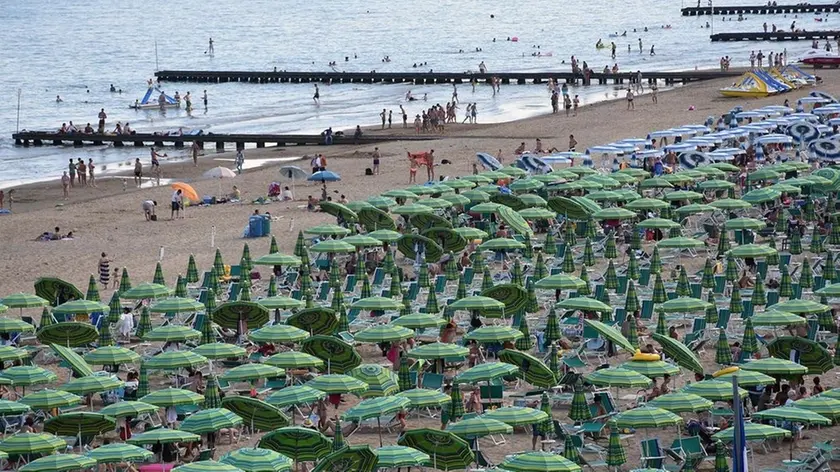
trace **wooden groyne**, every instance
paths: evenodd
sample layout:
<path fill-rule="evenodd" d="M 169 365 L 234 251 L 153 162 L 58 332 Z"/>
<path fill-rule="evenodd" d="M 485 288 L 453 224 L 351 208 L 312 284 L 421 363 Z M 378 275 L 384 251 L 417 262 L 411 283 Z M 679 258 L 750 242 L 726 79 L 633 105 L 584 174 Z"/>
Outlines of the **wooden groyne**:
<path fill-rule="evenodd" d="M 689 7 L 681 9 L 682 16 L 723 15 L 757 15 L 812 13 L 827 13 L 840 11 L 840 5 L 836 4 L 809 4 L 805 5 L 763 5 L 743 6 L 739 5 L 735 6 L 713 6 Z"/>
<path fill-rule="evenodd" d="M 788 31 L 764 32 L 745 32 L 717 33 L 710 36 L 711 41 L 715 42 L 720 41 L 790 41 L 835 39 L 840 37 L 840 31 L 834 30 L 828 30 L 824 31 L 810 31 L 792 32 Z"/>

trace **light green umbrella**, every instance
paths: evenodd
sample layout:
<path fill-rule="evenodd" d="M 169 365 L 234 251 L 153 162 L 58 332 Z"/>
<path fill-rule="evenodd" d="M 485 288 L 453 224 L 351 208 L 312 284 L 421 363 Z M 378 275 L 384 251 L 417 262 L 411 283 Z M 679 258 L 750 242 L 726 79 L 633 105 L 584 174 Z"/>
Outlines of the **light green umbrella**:
<path fill-rule="evenodd" d="M 822 313 L 831 309 L 831 307 L 810 300 L 792 299 L 773 305 L 772 310 L 804 315 L 811 314 L 817 314 Z"/>
<path fill-rule="evenodd" d="M 584 379 L 589 383 L 596 386 L 605 387 L 620 387 L 624 388 L 637 387 L 648 387 L 652 383 L 651 379 L 635 371 L 619 367 L 612 367 L 614 368 L 600 369 L 588 374 L 584 375 Z"/>
<path fill-rule="evenodd" d="M 518 376 L 527 382 L 535 386 L 549 388 L 555 385 L 557 380 L 554 374 L 551 370 L 544 362 L 529 354 L 519 351 L 511 349 L 504 349 L 498 353 L 499 360 L 519 367 L 519 371 Z"/>
<path fill-rule="evenodd" d="M 39 454 L 53 454 L 58 450 L 66 447 L 66 441 L 51 434 L 43 433 L 18 433 L 13 435 L 7 436 L 0 443 L 0 451 L 12 455 Z"/>
<path fill-rule="evenodd" d="M 456 380 L 461 383 L 475 383 L 483 381 L 489 381 L 516 373 L 519 369 L 514 365 L 502 362 L 490 362 L 481 364 L 468 369 L 457 376 Z"/>
<path fill-rule="evenodd" d="M 266 398 L 266 402 L 271 405 L 275 406 L 279 408 L 283 408 L 294 405 L 300 405 L 313 403 L 326 397 L 326 392 L 302 385 L 297 385 L 283 388 Z"/>
<path fill-rule="evenodd" d="M 341 226 L 336 225 L 332 224 L 325 224 L 304 229 L 304 234 L 309 234 L 323 236 L 342 236 L 350 234 L 350 230 Z"/>
<path fill-rule="evenodd" d="M 832 423 L 830 419 L 819 414 L 803 408 L 783 406 L 782 406 L 753 413 L 752 417 L 758 419 L 787 421 L 809 425 L 829 425 Z"/>
<path fill-rule="evenodd" d="M 663 240 L 657 243 L 657 247 L 665 249 L 682 249 L 698 248 L 706 246 L 704 242 L 693 238 L 685 237 L 676 237 Z"/>
<path fill-rule="evenodd" d="M 230 382 L 246 381 L 253 382 L 261 379 L 278 377 L 284 374 L 284 370 L 273 366 L 265 364 L 243 364 L 229 370 L 220 377 L 223 380 Z"/>
<path fill-rule="evenodd" d="M 152 452 L 140 447 L 122 443 L 112 443 L 100 446 L 87 452 L 86 456 L 96 461 L 97 464 L 131 463 L 132 462 L 144 462 L 152 459 L 154 455 Z"/>
<path fill-rule="evenodd" d="M 632 370 L 650 378 L 661 377 L 665 375 L 676 375 L 679 371 L 679 367 L 668 362 L 661 361 L 632 360 L 632 359 L 620 364 L 621 368 Z"/>
<path fill-rule="evenodd" d="M 505 238 L 497 238 L 486 241 L 477 248 L 482 251 L 507 251 L 511 250 L 524 249 L 525 245 L 513 239 Z"/>
<path fill-rule="evenodd" d="M 577 297 L 575 298 L 570 298 L 561 301 L 555 304 L 555 307 L 559 309 L 602 312 L 613 312 L 613 307 L 592 298 L 584 297 Z"/>
<path fill-rule="evenodd" d="M 143 363 L 149 369 L 172 370 L 176 370 L 184 368 L 192 368 L 207 364 L 208 359 L 191 351 L 169 351 L 156 355 Z"/>
<path fill-rule="evenodd" d="M 379 431 L 380 441 L 380 446 L 383 445 L 380 420 L 382 416 L 391 415 L 403 410 L 409 406 L 410 402 L 407 398 L 398 396 L 388 396 L 368 399 L 362 401 L 353 407 L 347 410 L 342 416 L 343 420 L 360 422 L 372 418 L 376 418 Z"/>
<path fill-rule="evenodd" d="M 122 293 L 120 298 L 129 299 L 153 299 L 167 297 L 172 294 L 172 290 L 164 285 L 152 283 L 142 283 Z"/>
<path fill-rule="evenodd" d="M 741 369 L 759 372 L 769 375 L 799 375 L 808 373 L 808 368 L 790 360 L 774 358 L 762 358 L 741 365 Z"/>
<path fill-rule="evenodd" d="M 440 327 L 447 323 L 444 318 L 426 313 L 413 313 L 408 315 L 404 315 L 392 321 L 391 324 L 412 329 L 420 329 L 432 327 Z"/>
<path fill-rule="evenodd" d="M 439 390 L 435 390 L 418 388 L 403 391 L 395 395 L 397 396 L 406 398 L 409 400 L 411 408 L 433 408 L 448 404 L 451 400 L 450 396 L 443 393 Z"/>
<path fill-rule="evenodd" d="M 222 456 L 219 460 L 220 463 L 226 464 L 237 468 L 243 472 L 282 472 L 291 471 L 294 463 L 291 459 L 279 453 L 267 449 L 246 447 L 234 450 Z"/>
<path fill-rule="evenodd" d="M 354 309 L 370 311 L 394 311 L 399 310 L 402 306 L 401 302 L 392 298 L 377 296 L 370 296 L 372 297 L 363 298 L 350 305 L 350 309 Z"/>
<path fill-rule="evenodd" d="M 28 308 L 41 308 L 49 305 L 48 301 L 36 295 L 21 292 L 16 294 L 10 295 L 4 298 L 0 299 L 0 304 L 10 308 L 17 308 L 21 309 Z"/>
<path fill-rule="evenodd" d="M 367 390 L 368 384 L 348 375 L 336 374 L 327 374 L 321 375 L 307 382 L 306 385 L 310 387 L 324 392 L 328 394 L 341 394 L 345 393 L 360 394 Z"/>
<path fill-rule="evenodd" d="M 136 417 L 157 411 L 160 407 L 158 406 L 143 402 L 137 401 L 121 401 L 104 407 L 100 411 L 102 414 L 116 418 L 129 417 Z"/>
<path fill-rule="evenodd" d="M 145 445 L 168 444 L 182 442 L 196 442 L 200 441 L 200 436 L 189 432 L 166 428 L 160 428 L 134 435 L 125 442 L 136 445 Z"/>
<path fill-rule="evenodd" d="M 753 190 L 741 196 L 742 200 L 751 204 L 755 205 L 772 201 L 777 199 L 781 196 L 781 192 L 776 189 L 770 188 L 763 188 L 761 189 Z"/>
<path fill-rule="evenodd" d="M 40 391 L 27 395 L 20 399 L 20 403 L 32 408 L 39 410 L 50 410 L 56 408 L 63 408 L 79 404 L 83 399 L 79 396 L 63 390 L 57 390 L 45 389 Z"/>
<path fill-rule="evenodd" d="M 150 312 L 155 313 L 182 313 L 203 311 L 204 307 L 204 304 L 190 298 L 173 297 L 161 300 L 150 307 Z"/>
<path fill-rule="evenodd" d="M 198 346 L 192 350 L 193 353 L 204 357 L 208 359 L 231 359 L 244 356 L 247 352 L 245 348 L 232 344 L 217 342 L 213 342 L 211 343 L 203 344 Z"/>
<path fill-rule="evenodd" d="M 732 377 L 737 375 L 739 386 L 750 387 L 748 386 L 765 385 L 771 385 L 777 383 L 774 378 L 762 373 L 756 371 L 742 370 L 737 370 L 739 371 L 732 372 L 715 377 L 716 380 L 731 383 Z"/>
<path fill-rule="evenodd" d="M 430 463 L 430 455 L 410 447 L 400 446 L 385 446 L 379 448 L 374 451 L 378 458 L 377 466 L 380 468 L 386 468 L 395 469 L 405 467 L 409 468 L 422 466 Z"/>
<path fill-rule="evenodd" d="M 635 352 L 635 347 L 623 336 L 619 330 L 612 326 L 596 320 L 586 319 L 585 323 L 607 339 L 630 352 Z"/>
<path fill-rule="evenodd" d="M 239 468 L 226 464 L 210 460 L 205 460 L 203 461 L 198 461 L 179 466 L 172 469 L 172 472 L 243 472 Z"/>
<path fill-rule="evenodd" d="M 24 472 L 58 472 L 85 469 L 95 466 L 97 463 L 94 459 L 84 456 L 73 454 L 55 454 L 37 459 L 21 467 L 17 470 Z"/>
<path fill-rule="evenodd" d="M 681 227 L 679 223 L 675 222 L 672 220 L 661 218 L 649 218 L 635 225 L 640 228 L 648 229 L 666 229 L 677 228 Z"/>
<path fill-rule="evenodd" d="M 550 418 L 548 414 L 538 409 L 524 407 L 508 406 L 487 411 L 482 417 L 488 419 L 496 420 L 511 426 L 533 425 L 547 420 Z"/>
<path fill-rule="evenodd" d="M 664 409 L 648 406 L 643 406 L 620 413 L 613 418 L 613 421 L 616 426 L 623 428 L 658 428 L 680 424 L 684 421 L 680 416 Z"/>
<path fill-rule="evenodd" d="M 53 310 L 53 314 L 68 314 L 72 315 L 77 314 L 89 314 L 97 312 L 105 313 L 109 311 L 110 307 L 107 305 L 100 302 L 87 300 L 72 300 L 74 301 L 69 301 L 57 306 Z"/>
<path fill-rule="evenodd" d="M 659 305 L 658 309 L 667 313 L 693 313 L 705 311 L 711 304 L 700 299 L 688 297 L 679 297 L 667 301 Z"/>
<path fill-rule="evenodd" d="M 420 346 L 408 351 L 407 356 L 411 358 L 430 360 L 449 358 L 465 357 L 469 354 L 469 350 L 466 348 L 452 344 L 436 342 Z"/>
<path fill-rule="evenodd" d="M 472 418 L 449 423 L 445 430 L 458 436 L 469 439 L 482 437 L 497 434 L 513 434 L 513 427 L 500 421 L 480 416 Z"/>
<path fill-rule="evenodd" d="M 556 274 L 538 280 L 534 285 L 536 289 L 559 290 L 579 290 L 586 284 L 583 280 L 575 276 L 564 274 Z"/>
<path fill-rule="evenodd" d="M 301 264 L 301 259 L 297 256 L 278 253 L 272 253 L 259 257 L 253 261 L 253 265 L 285 266 L 290 267 L 299 267 Z"/>
<path fill-rule="evenodd" d="M 260 343 L 294 343 L 304 340 L 310 336 L 308 332 L 294 326 L 282 324 L 276 324 L 269 327 L 263 328 L 253 331 L 248 334 L 248 338 L 252 341 Z"/>
<path fill-rule="evenodd" d="M 794 407 L 802 408 L 814 412 L 831 419 L 835 419 L 840 417 L 840 400 L 833 397 L 823 394 L 799 400 L 794 402 Z"/>
<path fill-rule="evenodd" d="M 216 432 L 223 429 L 235 428 L 243 423 L 242 418 L 230 411 L 224 408 L 212 408 L 208 409 L 203 409 L 189 416 L 179 425 L 179 429 L 197 434 L 206 434 Z"/>
<path fill-rule="evenodd" d="M 727 220 L 724 224 L 724 229 L 728 231 L 739 230 L 751 230 L 756 231 L 764 229 L 767 226 L 765 222 L 754 218 L 742 217 Z"/>
<path fill-rule="evenodd" d="M 776 311 L 776 305 L 774 305 L 770 311 L 755 314 L 751 319 L 754 326 L 784 326 L 802 324 L 804 324 L 808 321 L 804 317 L 791 313 Z"/>
<path fill-rule="evenodd" d="M 683 392 L 673 392 L 657 397 L 648 403 L 648 405 L 670 411 L 676 413 L 708 411 L 712 409 L 713 403 L 712 401 L 695 394 Z"/>
<path fill-rule="evenodd" d="M 733 397 L 732 383 L 715 380 L 703 380 L 703 381 L 692 383 L 684 387 L 681 391 L 685 393 L 691 393 L 713 401 L 722 401 L 731 400 Z M 739 388 L 739 396 L 743 398 L 749 393 L 747 391 Z"/>
<path fill-rule="evenodd" d="M 265 363 L 271 366 L 286 369 L 315 368 L 323 367 L 324 363 L 321 359 L 306 353 L 295 351 L 288 351 L 276 354 L 268 358 Z"/>
<path fill-rule="evenodd" d="M 696 354 L 683 343 L 668 336 L 653 333 L 652 337 L 662 346 L 663 350 L 668 357 L 674 360 L 675 363 L 693 372 L 703 372 L 703 368 Z"/>
<path fill-rule="evenodd" d="M 140 401 L 163 408 L 182 405 L 196 405 L 204 401 L 204 396 L 185 389 L 175 388 L 166 388 L 164 389 L 156 390 L 140 398 Z"/>
<path fill-rule="evenodd" d="M 561 455 L 550 452 L 533 451 L 519 454 L 507 457 L 500 465 L 503 470 L 507 470 L 515 472 L 535 472 L 539 471 L 552 472 L 578 472 L 583 469 L 577 464 L 567 459 Z"/>
<path fill-rule="evenodd" d="M 124 385 L 124 382 L 113 376 L 96 375 L 98 376 L 91 376 L 74 379 L 61 386 L 63 390 L 79 395 L 83 395 L 110 391 L 118 388 Z"/>
<path fill-rule="evenodd" d="M 391 396 L 399 392 L 398 378 L 392 370 L 377 364 L 363 364 L 347 372 L 348 375 L 365 383 L 368 387 L 366 391 L 360 395 L 363 398 L 384 397 Z"/>
<path fill-rule="evenodd" d="M 592 214 L 592 218 L 596 220 L 624 220 L 636 218 L 637 214 L 629 210 L 617 207 L 613 207 L 600 210 Z"/>
<path fill-rule="evenodd" d="M 734 257 L 743 258 L 758 258 L 769 257 L 776 254 L 776 250 L 766 245 L 752 244 L 745 244 L 731 250 L 727 253 Z"/>
<path fill-rule="evenodd" d="M 14 387 L 20 386 L 23 387 L 54 382 L 58 377 L 52 372 L 37 366 L 13 366 L 0 372 L 0 378 L 9 380 Z"/>
<path fill-rule="evenodd" d="M 748 422 L 744 426 L 744 432 L 745 440 L 749 441 L 756 440 L 764 440 L 776 438 L 789 437 L 791 434 L 789 430 L 761 424 Z M 712 438 L 726 443 L 734 441 L 735 427 L 729 427 L 713 435 Z"/>
<path fill-rule="evenodd" d="M 507 341 L 514 341 L 522 337 L 522 333 L 517 329 L 505 326 L 482 326 L 464 335 L 463 339 L 467 341 L 475 341 L 479 343 L 503 343 Z"/>

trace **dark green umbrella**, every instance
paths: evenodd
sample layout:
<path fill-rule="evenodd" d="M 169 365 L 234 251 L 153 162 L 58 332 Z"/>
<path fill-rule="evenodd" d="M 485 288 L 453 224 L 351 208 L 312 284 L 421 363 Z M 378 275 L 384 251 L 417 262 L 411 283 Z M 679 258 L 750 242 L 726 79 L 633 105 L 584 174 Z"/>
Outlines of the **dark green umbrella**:
<path fill-rule="evenodd" d="M 404 433 L 398 440 L 399 445 L 410 447 L 425 453 L 431 457 L 430 463 L 433 468 L 441 470 L 453 470 L 464 469 L 475 460 L 474 454 L 467 442 L 450 432 L 423 428 L 410 430 Z"/>
<path fill-rule="evenodd" d="M 687 297 L 691 295 L 691 289 L 689 283 L 687 274 L 684 265 L 681 265 L 680 272 L 677 283 L 676 288 L 676 294 L 680 297 Z"/>
<path fill-rule="evenodd" d="M 89 323 L 79 322 L 60 322 L 41 328 L 36 335 L 39 341 L 44 344 L 55 344 L 68 347 L 75 347 L 84 346 L 94 342 L 99 338 L 99 334 L 94 326 Z"/>
<path fill-rule="evenodd" d="M 248 336 L 250 340 L 259 343 L 294 343 L 299 342 L 309 337 L 309 332 L 293 326 L 284 324 L 276 324 L 274 325 L 250 332 Z"/>
<path fill-rule="evenodd" d="M 521 286 L 513 284 L 499 284 L 483 291 L 479 294 L 483 297 L 488 297 L 505 304 L 504 313 L 515 313 L 526 308 L 528 301 L 528 294 L 526 289 Z M 493 316 L 498 317 L 503 315 L 499 312 L 483 312 L 484 316 Z M 458 300 L 455 304 L 462 302 L 464 300 Z M 468 297 L 465 300 L 472 298 Z"/>
<path fill-rule="evenodd" d="M 34 285 L 35 295 L 47 301 L 47 303 L 39 306 L 57 306 L 68 301 L 75 300 L 84 299 L 85 295 L 77 288 L 72 284 L 61 279 L 53 277 L 43 277 L 36 280 Z M 7 302 L 3 304 L 11 307 Z M 13 308 L 20 308 L 19 306 Z"/>
<path fill-rule="evenodd" d="M 116 291 L 121 295 L 132 288 L 132 286 L 128 272 L 126 268 L 123 268 L 122 270 L 119 287 Z"/>
<path fill-rule="evenodd" d="M 596 320 L 586 319 L 585 323 L 607 339 L 619 346 L 631 352 L 635 352 L 635 348 L 633 345 L 627 338 L 623 336 L 619 330 L 612 326 Z M 568 299 L 572 301 L 576 299 Z"/>
<path fill-rule="evenodd" d="M 321 399 L 325 398 L 327 394 L 319 390 L 303 385 L 286 387 L 274 393 L 267 398 L 266 402 L 279 408 L 284 408 L 295 405 L 311 404 Z"/>
<path fill-rule="evenodd" d="M 541 471 L 564 472 L 578 472 L 582 470 L 580 466 L 559 454 L 549 452 L 533 451 L 519 454 L 507 457 L 499 466 L 506 470 L 517 472 L 530 472 Z"/>
<path fill-rule="evenodd" d="M 162 272 L 162 268 L 160 262 L 157 262 L 154 274 L 152 283 L 160 285 L 166 285 L 164 277 Z"/>
<path fill-rule="evenodd" d="M 556 384 L 556 379 L 553 373 L 545 363 L 535 357 L 523 352 L 509 349 L 505 349 L 499 352 L 499 360 L 511 364 L 518 366 L 520 370 L 518 376 L 527 382 L 535 386 L 549 388 Z"/>
<path fill-rule="evenodd" d="M 293 426 L 277 428 L 265 435 L 259 442 L 259 448 L 272 450 L 299 462 L 320 460 L 331 453 L 332 449 L 331 441 L 318 431 L 306 428 Z"/>
<path fill-rule="evenodd" d="M 49 344 L 52 351 L 68 365 L 75 375 L 82 377 L 93 375 L 93 371 L 82 357 L 73 350 L 65 346 L 54 344 Z"/>
<path fill-rule="evenodd" d="M 322 458 L 311 472 L 330 472 L 338 470 L 349 470 L 361 472 L 374 472 L 377 468 L 377 464 L 378 458 L 374 451 L 367 445 L 361 446 L 350 446 L 335 451 Z"/>
<path fill-rule="evenodd" d="M 97 464 L 110 464 L 132 462 L 144 462 L 152 459 L 154 455 L 152 452 L 140 447 L 122 443 L 112 443 L 100 446 L 87 452 L 86 456 L 96 461 Z"/>
<path fill-rule="evenodd" d="M 424 236 L 417 234 L 408 234 L 402 236 L 397 243 L 398 250 L 407 258 L 412 259 L 416 259 L 415 244 L 422 245 L 425 251 L 425 260 L 429 262 L 437 262 L 443 255 L 444 249 L 433 240 Z"/>
<path fill-rule="evenodd" d="M 100 413 L 86 412 L 71 412 L 62 414 L 47 419 L 44 423 L 44 432 L 55 434 L 57 436 L 93 436 L 103 434 L 107 432 L 114 431 L 116 427 L 116 421 L 112 418 Z"/>
<path fill-rule="evenodd" d="M 557 317 L 556 311 L 553 306 L 549 311 L 544 332 L 544 341 L 545 345 L 551 344 L 561 339 L 562 335 Z M 522 317 L 523 320 L 526 317 Z"/>
<path fill-rule="evenodd" d="M 310 354 L 323 360 L 327 365 L 326 370 L 333 373 L 343 373 L 351 370 L 361 364 L 361 358 L 354 347 L 338 338 L 332 336 L 320 335 L 316 335 L 307 339 L 302 343 L 301 348 L 303 352 Z"/>
<path fill-rule="evenodd" d="M 585 395 L 583 391 L 581 382 L 579 380 L 574 387 L 574 392 L 569 412 L 569 418 L 574 422 L 586 421 L 592 418 L 592 414 L 586 401 Z"/>
<path fill-rule="evenodd" d="M 515 345 L 516 349 L 523 351 L 527 351 L 533 348 L 534 344 L 532 339 L 530 333 L 526 318 L 524 315 L 520 319 L 519 329 L 523 336 L 515 341 Z"/>
<path fill-rule="evenodd" d="M 141 364 L 139 374 L 137 393 L 137 397 L 141 398 L 146 395 L 150 394 L 148 371 L 145 365 Z"/>
<path fill-rule="evenodd" d="M 666 355 L 671 358 L 679 365 L 693 372 L 703 372 L 703 369 L 696 354 L 683 343 L 672 338 L 654 333 L 652 336 L 661 346 Z"/>
<path fill-rule="evenodd" d="M 618 287 L 618 280 L 616 270 L 612 260 L 610 260 L 608 264 L 607 270 L 604 276 L 605 278 L 604 285 L 605 289 L 610 290 L 616 290 Z"/>
<path fill-rule="evenodd" d="M 733 359 L 732 358 L 731 351 L 726 335 L 725 330 L 720 330 L 719 337 L 716 348 L 715 361 L 718 364 L 723 365 L 727 365 L 732 364 Z"/>
<path fill-rule="evenodd" d="M 87 290 L 85 297 L 86 300 L 97 302 L 101 301 L 95 277 L 91 273 Z"/>
<path fill-rule="evenodd" d="M 292 421 L 279 408 L 275 406 L 258 399 L 244 396 L 228 396 L 222 399 L 221 407 L 231 411 L 243 419 L 245 424 L 249 426 L 251 430 L 269 431 L 289 425 Z"/>
<path fill-rule="evenodd" d="M 770 355 L 782 359 L 790 359 L 793 352 L 797 352 L 797 364 L 808 368 L 808 375 L 822 374 L 832 369 L 834 365 L 832 357 L 826 348 L 817 342 L 802 338 L 789 336 L 783 336 L 775 339 L 768 344 L 767 348 Z"/>
<path fill-rule="evenodd" d="M 398 384 L 399 380 L 393 371 L 377 364 L 363 364 L 351 370 L 347 374 L 367 384 L 369 388 L 360 396 L 363 398 L 386 397 L 390 397 L 399 392 L 400 388 Z"/>
<path fill-rule="evenodd" d="M 85 456 L 73 454 L 56 454 L 36 459 L 16 470 L 27 472 L 57 472 L 87 469 L 95 466 L 97 462 L 93 459 Z"/>
<path fill-rule="evenodd" d="M 284 472 L 291 471 L 294 464 L 291 459 L 277 452 L 266 449 L 245 447 L 234 450 L 222 456 L 219 460 L 220 463 L 226 464 L 235 467 L 244 472 Z"/>
<path fill-rule="evenodd" d="M 256 329 L 266 324 L 269 320 L 269 310 L 257 303 L 246 301 L 233 301 L 220 304 L 213 312 L 213 322 L 225 328 L 232 329 L 239 329 L 240 320 L 244 321 L 248 329 Z"/>
<path fill-rule="evenodd" d="M 118 323 L 123 312 L 119 297 L 119 293 L 115 291 L 112 295 L 111 299 L 109 303 L 109 310 L 107 322 L 109 324 L 114 324 Z M 42 320 L 42 327 L 44 324 Z"/>
<path fill-rule="evenodd" d="M 135 445 L 151 445 L 168 444 L 186 442 L 200 442 L 200 436 L 189 432 L 166 428 L 159 428 L 134 435 L 125 442 Z"/>
<path fill-rule="evenodd" d="M 0 451 L 10 455 L 45 454 L 53 454 L 58 450 L 66 447 L 65 440 L 48 433 L 18 433 L 13 435 L 7 436 L 0 443 Z"/>

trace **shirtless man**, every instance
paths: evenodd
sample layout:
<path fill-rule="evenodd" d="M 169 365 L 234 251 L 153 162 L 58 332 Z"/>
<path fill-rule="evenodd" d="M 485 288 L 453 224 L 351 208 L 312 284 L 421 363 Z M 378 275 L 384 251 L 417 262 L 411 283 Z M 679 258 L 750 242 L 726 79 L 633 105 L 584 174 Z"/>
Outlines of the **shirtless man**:
<path fill-rule="evenodd" d="M 191 146 L 191 153 L 195 168 L 196 167 L 198 166 L 198 158 L 200 147 L 198 143 L 199 142 L 194 141 Z"/>

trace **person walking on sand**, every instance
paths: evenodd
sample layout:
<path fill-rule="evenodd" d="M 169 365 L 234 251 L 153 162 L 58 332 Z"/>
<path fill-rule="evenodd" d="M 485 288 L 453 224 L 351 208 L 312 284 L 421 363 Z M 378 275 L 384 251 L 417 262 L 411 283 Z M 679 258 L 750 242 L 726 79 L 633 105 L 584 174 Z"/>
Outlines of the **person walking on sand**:
<path fill-rule="evenodd" d="M 434 151 L 433 149 L 428 153 L 427 162 L 427 173 L 428 181 L 432 181 L 435 179 L 434 166 L 435 166 L 434 162 L 435 160 Z"/>
<path fill-rule="evenodd" d="M 579 107 L 580 102 L 579 95 L 575 94 L 573 101 L 573 116 L 577 116 L 577 112 Z"/>
<path fill-rule="evenodd" d="M 314 102 L 317 104 L 319 104 L 320 97 L 319 88 L 318 84 L 314 84 L 315 91 L 313 97 Z"/>
<path fill-rule="evenodd" d="M 381 129 L 384 130 L 385 128 L 386 119 L 387 115 L 387 112 L 385 108 L 383 108 L 381 114 L 380 112 L 381 124 Z"/>
<path fill-rule="evenodd" d="M 238 174 L 241 174 L 243 170 L 244 160 L 245 160 L 243 147 L 237 150 L 235 162 L 236 164 L 236 170 Z"/>
<path fill-rule="evenodd" d="M 143 169 L 142 164 L 139 158 L 136 158 L 134 168 L 134 181 L 135 185 L 139 188 L 142 184 L 142 171 Z"/>
<path fill-rule="evenodd" d="M 192 159 L 194 163 L 194 167 L 198 167 L 198 158 L 200 147 L 197 141 L 193 141 L 192 145 L 191 146 L 191 151 Z"/>
<path fill-rule="evenodd" d="M 142 207 L 145 217 L 146 221 L 150 221 L 155 214 L 155 208 L 158 203 L 154 200 L 147 200 L 143 202 Z"/>
<path fill-rule="evenodd" d="M 654 104 L 658 103 L 657 95 L 658 89 L 655 79 L 651 84 L 650 88 L 652 101 Z"/>
<path fill-rule="evenodd" d="M 90 157 L 88 163 L 87 167 L 88 171 L 89 183 L 90 186 L 95 188 L 96 187 L 95 178 L 95 168 L 92 157 L 91 159 Z"/>
<path fill-rule="evenodd" d="M 457 86 L 454 82 L 452 85 L 453 85 L 452 99 L 450 100 L 454 103 L 457 103 L 458 101 L 458 97 Z"/>
<path fill-rule="evenodd" d="M 63 199 L 68 201 L 69 197 L 69 190 L 71 185 L 70 183 L 72 180 L 68 175 L 67 171 L 64 171 L 61 180 L 62 185 L 63 189 Z"/>
<path fill-rule="evenodd" d="M 635 109 L 634 102 L 634 93 L 632 89 L 628 87 L 627 90 L 626 94 L 627 106 L 627 110 L 633 110 Z"/>
<path fill-rule="evenodd" d="M 655 50 L 655 45 L 652 45 L 650 49 L 650 56 L 654 56 L 656 55 Z"/>
<path fill-rule="evenodd" d="M 638 41 L 639 50 L 639 54 L 642 54 L 643 52 L 643 43 L 641 38 L 639 38 Z"/>
<path fill-rule="evenodd" d="M 471 123 L 473 124 L 477 124 L 477 104 L 473 103 L 470 113 L 471 113 Z"/>
<path fill-rule="evenodd" d="M 374 175 L 379 175 L 380 158 L 381 158 L 380 152 L 378 147 L 375 147 L 374 151 L 372 155 L 373 163 L 373 167 L 372 171 Z"/>
<path fill-rule="evenodd" d="M 174 192 L 171 198 L 171 213 L 170 220 L 172 220 L 176 217 L 180 217 L 180 211 L 183 200 L 182 190 L 178 188 L 178 190 Z"/>
<path fill-rule="evenodd" d="M 69 160 L 69 166 L 68 164 L 70 183 L 70 187 L 71 187 L 75 186 L 74 181 L 76 177 L 76 166 L 72 158 L 70 159 Z"/>

